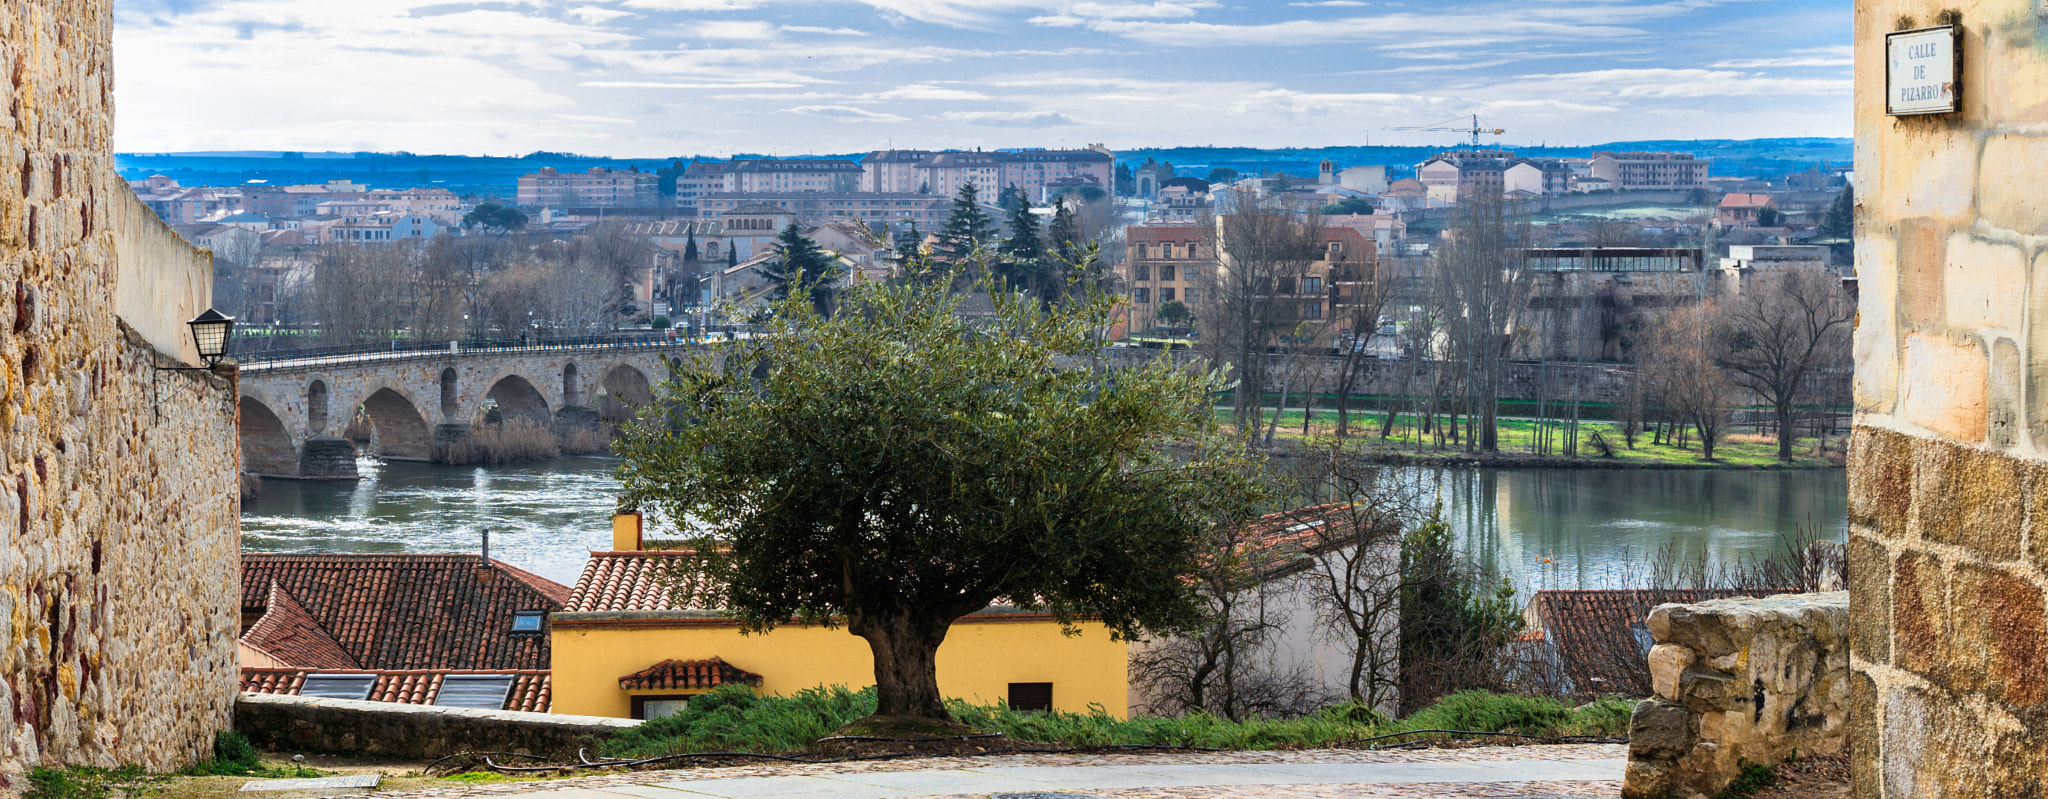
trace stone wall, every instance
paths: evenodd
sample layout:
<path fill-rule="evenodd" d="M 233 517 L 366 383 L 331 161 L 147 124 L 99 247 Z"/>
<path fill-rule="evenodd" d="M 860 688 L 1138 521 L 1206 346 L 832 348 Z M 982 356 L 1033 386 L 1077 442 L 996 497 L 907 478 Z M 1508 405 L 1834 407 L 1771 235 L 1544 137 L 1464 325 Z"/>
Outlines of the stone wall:
<path fill-rule="evenodd" d="M 1849 593 L 1835 592 L 1661 605 L 1650 614 L 1647 625 L 1656 643 L 1648 654 L 1655 696 L 1638 704 L 1631 724 L 1630 757 L 1623 794 L 1626 799 L 1702 799 L 1719 795 L 1747 763 L 1774 765 L 1797 755 L 1828 755 L 1840 752 L 1846 743 L 1850 713 L 1849 666 Z"/>
<path fill-rule="evenodd" d="M 2048 171 L 2048 28 L 2034 0 L 1857 0 L 1856 14 L 1857 269 L 1861 280 L 1856 383 L 1858 430 L 1851 450 L 1850 487 L 1853 689 L 1857 706 L 1852 767 L 1857 798 L 2039 796 L 2048 771 L 2048 558 L 2047 508 L 2048 402 L 2048 296 L 2048 222 L 2040 180 Z M 1959 114 L 1894 118 L 1885 114 L 1885 33 L 1953 21 L 1962 29 Z"/>
<path fill-rule="evenodd" d="M 111 5 L 83 0 L 0 1 L 0 242 L 0 796 L 20 793 L 29 766 L 75 763 L 172 769 L 210 753 L 213 732 L 228 724 L 235 688 L 238 525 L 233 374 L 153 371 L 152 366 L 179 363 L 151 340 L 172 337 L 207 295 L 211 261 L 149 217 L 111 170 Z M 123 271 L 148 274 L 163 302 L 120 304 Z M 122 247 L 140 248 L 128 261 Z"/>
<path fill-rule="evenodd" d="M 517 752 L 570 760 L 582 746 L 594 748 L 602 738 L 642 723 L 636 720 L 331 699 L 269 694 L 242 694 L 235 705 L 235 729 L 260 747 L 283 752 L 352 755 L 415 760 L 438 758 L 462 752 Z"/>

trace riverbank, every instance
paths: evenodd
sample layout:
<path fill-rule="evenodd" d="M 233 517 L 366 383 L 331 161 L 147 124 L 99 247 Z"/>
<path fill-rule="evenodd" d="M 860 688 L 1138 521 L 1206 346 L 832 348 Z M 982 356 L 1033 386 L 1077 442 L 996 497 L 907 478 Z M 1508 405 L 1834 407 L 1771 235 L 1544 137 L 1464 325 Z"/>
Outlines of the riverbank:
<path fill-rule="evenodd" d="M 1818 440 L 1803 438 L 1796 442 L 1792 461 L 1779 461 L 1776 436 L 1751 432 L 1724 435 L 1716 445 L 1713 460 L 1704 458 L 1696 440 L 1688 436 L 1683 447 L 1674 441 L 1657 442 L 1648 432 L 1637 433 L 1632 447 L 1618 424 L 1610 422 L 1579 422 L 1577 455 L 1561 455 L 1568 435 L 1565 421 L 1504 417 L 1499 424 L 1497 453 L 1465 452 L 1464 442 L 1418 434 L 1409 416 L 1401 417 L 1383 438 L 1384 413 L 1354 412 L 1348 422 L 1345 441 L 1371 462 L 1403 466 L 1467 466 L 1497 468 L 1616 469 L 1702 469 L 1769 470 L 1842 468 L 1846 461 L 1846 435 Z M 1334 441 L 1337 430 L 1335 412 L 1317 411 L 1306 425 L 1299 410 L 1283 413 L 1273 438 L 1275 453 L 1287 454 Z M 1225 429 L 1232 429 L 1227 408 L 1216 411 Z"/>

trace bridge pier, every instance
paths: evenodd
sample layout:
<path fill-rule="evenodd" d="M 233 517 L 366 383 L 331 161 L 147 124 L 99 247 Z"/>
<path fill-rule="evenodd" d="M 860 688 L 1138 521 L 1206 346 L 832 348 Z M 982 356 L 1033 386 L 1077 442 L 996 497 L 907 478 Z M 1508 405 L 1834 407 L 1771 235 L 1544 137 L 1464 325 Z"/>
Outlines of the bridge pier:
<path fill-rule="evenodd" d="M 602 420 L 600 414 L 596 409 L 580 406 L 571 406 L 562 408 L 555 413 L 555 425 L 558 430 L 567 430 L 582 427 L 594 428 L 600 425 Z"/>
<path fill-rule="evenodd" d="M 356 463 L 356 449 L 353 443 L 344 438 L 322 435 L 316 435 L 307 439 L 303 445 L 299 468 L 299 478 L 313 480 L 354 480 L 359 478 Z"/>
<path fill-rule="evenodd" d="M 473 432 L 473 424 L 458 422 L 442 422 L 435 425 L 433 432 L 433 458 L 436 463 L 450 462 L 449 453 L 456 451 L 471 439 Z"/>

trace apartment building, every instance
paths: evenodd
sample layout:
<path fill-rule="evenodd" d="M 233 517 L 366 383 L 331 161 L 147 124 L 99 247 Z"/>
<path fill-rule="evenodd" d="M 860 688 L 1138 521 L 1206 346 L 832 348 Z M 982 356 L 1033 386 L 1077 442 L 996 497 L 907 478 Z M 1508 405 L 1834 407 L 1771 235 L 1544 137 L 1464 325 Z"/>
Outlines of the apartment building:
<path fill-rule="evenodd" d="M 723 172 L 725 191 L 745 193 L 780 192 L 849 192 L 860 190 L 863 171 L 859 163 L 839 159 L 750 159 L 731 162 Z"/>
<path fill-rule="evenodd" d="M 1519 158 L 1512 161 L 1503 172 L 1503 190 L 1506 195 L 1521 193 L 1534 196 L 1548 196 L 1569 193 L 1573 185 L 1573 171 L 1563 160 Z"/>
<path fill-rule="evenodd" d="M 618 170 L 605 167 L 593 167 L 584 173 L 562 172 L 552 167 L 545 167 L 537 172 L 520 176 L 518 180 L 518 203 L 523 206 L 559 208 L 572 207 L 644 207 L 657 204 L 659 196 L 657 175 L 632 169 Z"/>
<path fill-rule="evenodd" d="M 416 240 L 433 238 L 440 228 L 433 218 L 423 214 L 410 214 L 398 212 L 383 212 L 360 216 L 343 217 L 326 226 L 320 241 L 328 243 L 386 243 L 410 239 Z"/>
<path fill-rule="evenodd" d="M 696 162 L 688 165 L 676 179 L 675 204 L 679 208 L 696 209 L 703 197 L 709 194 L 731 191 L 727 187 L 727 173 L 732 165 L 724 162 Z"/>
<path fill-rule="evenodd" d="M 1227 246 L 1219 258 L 1215 243 L 1230 230 L 1226 218 L 1218 217 L 1213 225 L 1164 225 L 1134 226 L 1126 229 L 1127 251 L 1126 280 L 1130 297 L 1128 330 L 1141 331 L 1154 326 L 1159 307 L 1169 302 L 1181 302 L 1198 317 L 1218 298 L 1209 295 L 1227 278 L 1230 265 Z M 1378 247 L 1368 231 L 1353 226 L 1325 226 L 1320 232 L 1322 256 L 1297 275 L 1276 283 L 1260 299 L 1280 304 L 1293 318 L 1310 323 L 1315 340 L 1274 342 L 1300 344 L 1324 344 L 1321 335 L 1341 336 L 1350 332 L 1347 314 L 1378 291 Z"/>
<path fill-rule="evenodd" d="M 1438 154 L 1417 166 L 1416 178 L 1425 186 L 1427 199 L 1452 202 L 1475 197 L 1499 197 L 1504 195 L 1506 170 L 1515 159 L 1514 152 L 1499 150 L 1456 150 Z"/>
<path fill-rule="evenodd" d="M 757 205 L 773 206 L 806 221 L 820 221 L 851 218 L 872 225 L 890 224 L 914 224 L 921 229 L 928 230 L 944 221 L 950 213 L 952 202 L 951 196 L 932 194 L 851 192 L 841 193 L 801 192 L 710 193 L 697 201 L 700 219 L 717 220 L 739 208 Z M 991 206 L 991 214 L 1001 213 Z"/>
<path fill-rule="evenodd" d="M 956 194 L 962 184 L 973 182 L 981 196 L 992 201 L 996 191 L 1015 186 L 1040 203 L 1047 201 L 1052 193 L 1069 186 L 1089 185 L 1109 191 L 1113 181 L 1114 155 L 1099 145 L 1083 149 L 1032 149 L 960 152 L 956 151 L 886 150 L 873 152 L 862 158 L 862 189 L 869 192 L 924 193 L 946 196 Z"/>
<path fill-rule="evenodd" d="M 1588 169 L 1594 176 L 1608 181 L 1614 189 L 1626 191 L 1643 190 L 1686 190 L 1706 187 L 1709 163 L 1686 152 L 1595 152 L 1588 163 Z"/>

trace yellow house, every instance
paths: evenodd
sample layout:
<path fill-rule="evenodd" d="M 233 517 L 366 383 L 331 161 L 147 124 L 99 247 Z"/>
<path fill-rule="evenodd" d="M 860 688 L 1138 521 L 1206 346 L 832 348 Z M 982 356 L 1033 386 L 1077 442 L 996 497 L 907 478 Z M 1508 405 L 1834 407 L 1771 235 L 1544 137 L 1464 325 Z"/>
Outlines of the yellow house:
<path fill-rule="evenodd" d="M 790 694 L 807 688 L 838 685 L 859 688 L 874 684 L 872 658 L 866 641 L 842 629 L 786 625 L 766 634 L 741 635 L 735 621 L 706 611 L 675 608 L 661 577 L 681 553 L 642 549 L 637 515 L 624 515 L 615 521 L 614 551 L 592 553 L 565 609 L 552 614 L 552 713 L 648 719 L 672 713 L 689 697 L 725 684 L 748 684 L 765 694 Z M 938 682 L 943 695 L 983 703 L 1007 703 L 1019 709 L 1055 709 L 1086 713 L 1096 704 L 1118 718 L 1127 716 L 1127 646 L 1098 624 L 1083 624 L 1079 635 L 1067 637 L 1049 615 L 994 605 L 955 622 L 937 656 Z"/>

